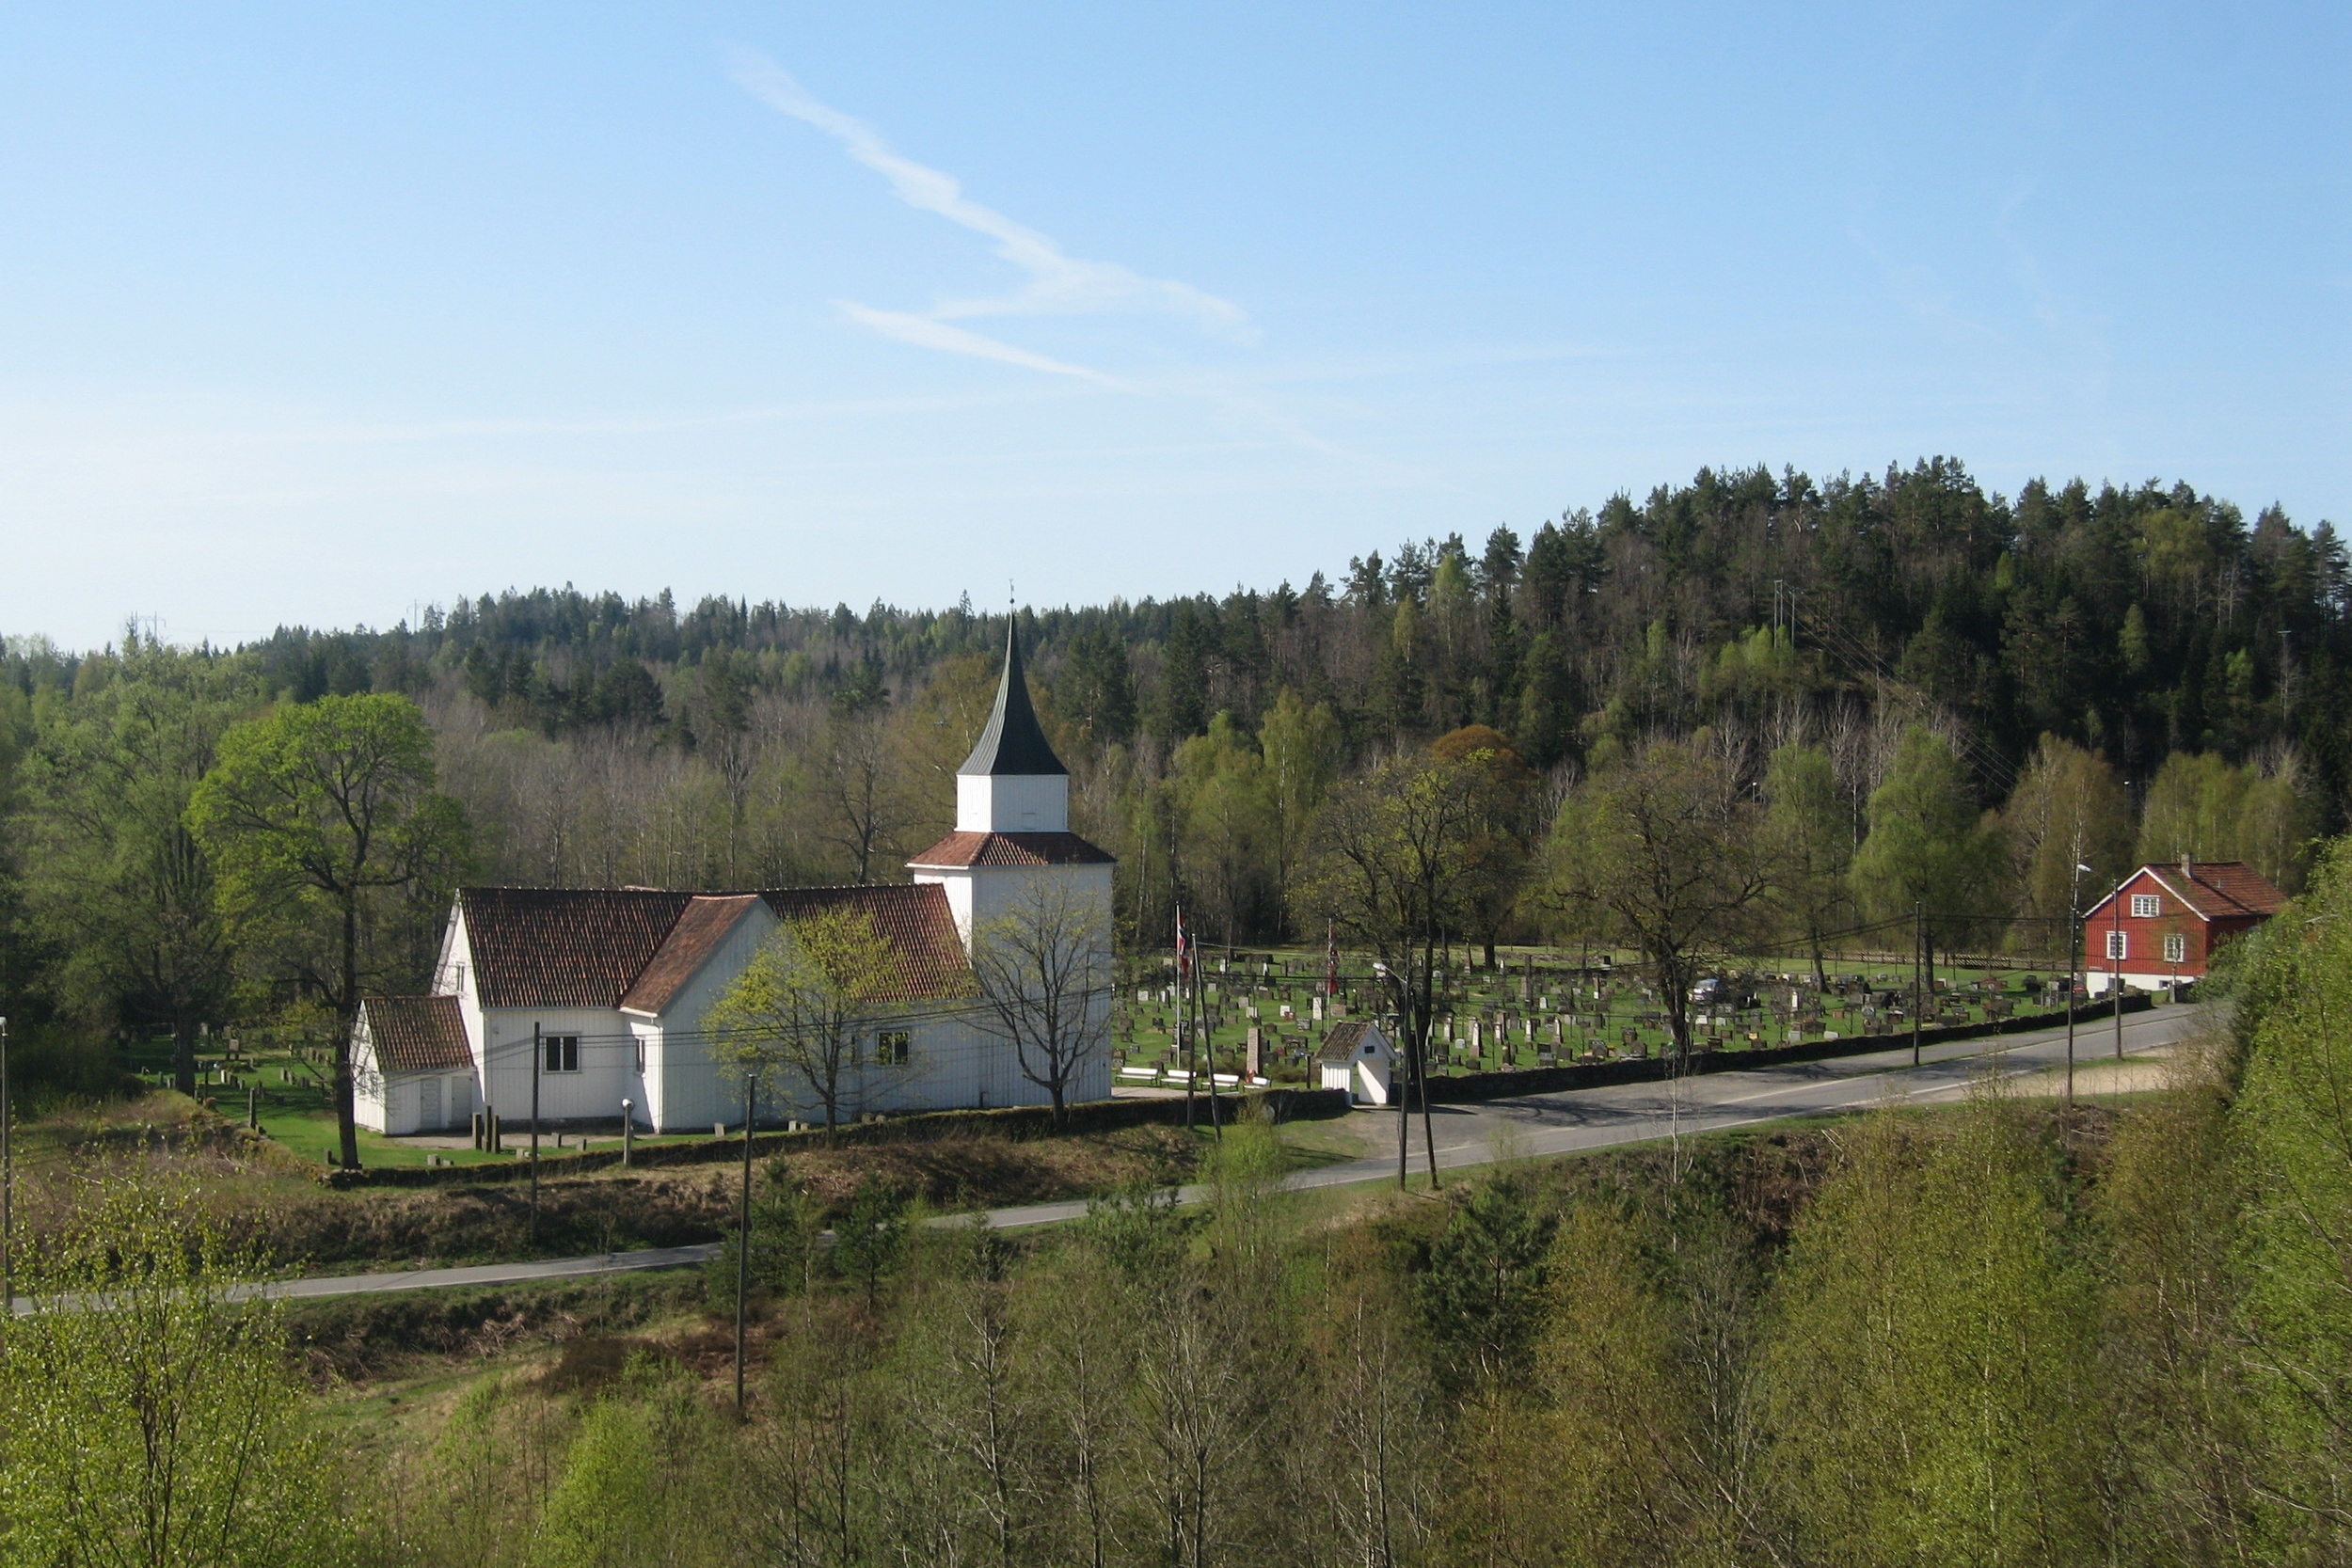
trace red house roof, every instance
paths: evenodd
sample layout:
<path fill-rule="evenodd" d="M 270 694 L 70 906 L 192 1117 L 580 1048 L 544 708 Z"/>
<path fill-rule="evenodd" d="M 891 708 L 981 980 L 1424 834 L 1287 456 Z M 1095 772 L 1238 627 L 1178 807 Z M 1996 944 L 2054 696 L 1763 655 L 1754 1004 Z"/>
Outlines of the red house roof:
<path fill-rule="evenodd" d="M 2109 903 L 2143 875 L 2153 879 L 2200 919 L 2265 919 L 2280 911 L 2287 901 L 2286 895 L 2242 861 L 2144 864 L 2092 908 L 2092 913 Z"/>

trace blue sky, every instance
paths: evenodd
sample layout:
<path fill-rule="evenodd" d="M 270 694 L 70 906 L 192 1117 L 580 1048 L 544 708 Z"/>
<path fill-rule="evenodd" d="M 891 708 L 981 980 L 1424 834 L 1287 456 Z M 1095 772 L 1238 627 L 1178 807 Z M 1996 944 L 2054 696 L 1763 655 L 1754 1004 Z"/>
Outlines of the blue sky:
<path fill-rule="evenodd" d="M 386 625 L 453 594 L 543 583 L 818 603 L 1071 601 L 1295 581 L 1403 537 L 1518 527 L 1715 465 L 1790 464 L 1820 476 L 1948 452 L 2006 493 L 2031 476 L 2186 480 L 2246 505 L 2352 520 L 2352 9 L 2340 6 L 1567 6 L 992 5 L 114 6 L 97 2 L 0 14 L 0 630 L 92 645 L 138 614 L 180 641 L 256 637 L 280 622 Z"/>

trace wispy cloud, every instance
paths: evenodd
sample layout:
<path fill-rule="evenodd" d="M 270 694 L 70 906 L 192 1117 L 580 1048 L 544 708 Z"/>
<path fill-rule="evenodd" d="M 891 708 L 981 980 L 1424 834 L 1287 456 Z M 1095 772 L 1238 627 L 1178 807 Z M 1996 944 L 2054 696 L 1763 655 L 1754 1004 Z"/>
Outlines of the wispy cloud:
<path fill-rule="evenodd" d="M 879 309 L 845 300 L 834 303 L 853 320 L 888 338 L 910 344 L 993 360 L 1047 372 L 1078 378 L 1114 388 L 1121 388 L 1116 380 L 1088 368 L 1051 358 L 969 330 L 932 316 Z"/>
<path fill-rule="evenodd" d="M 899 341 L 1117 387 L 1113 378 L 950 325 L 961 319 L 1146 312 L 1174 315 L 1220 337 L 1248 341 L 1252 336 L 1248 315 L 1236 305 L 1181 281 L 1145 277 L 1115 263 L 1071 258 L 1053 239 L 966 196 L 957 178 L 898 154 L 867 123 L 820 103 L 775 63 L 751 51 L 738 51 L 734 60 L 735 80 L 772 107 L 835 138 L 855 161 L 882 175 L 901 200 L 991 240 L 994 253 L 1026 276 L 1022 287 L 1001 295 L 943 300 L 927 312 L 889 310 L 847 301 L 836 303 L 854 322 Z"/>

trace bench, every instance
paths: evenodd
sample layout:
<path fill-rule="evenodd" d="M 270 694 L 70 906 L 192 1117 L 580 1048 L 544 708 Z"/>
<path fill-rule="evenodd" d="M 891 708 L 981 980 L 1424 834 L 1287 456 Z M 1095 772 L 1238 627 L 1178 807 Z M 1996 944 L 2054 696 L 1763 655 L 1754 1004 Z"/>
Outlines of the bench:
<path fill-rule="evenodd" d="M 1156 1079 L 1159 1075 L 1159 1071 L 1156 1068 L 1143 1067 L 1123 1067 L 1119 1069 L 1119 1076 L 1123 1079 L 1138 1080 L 1147 1082 Z"/>

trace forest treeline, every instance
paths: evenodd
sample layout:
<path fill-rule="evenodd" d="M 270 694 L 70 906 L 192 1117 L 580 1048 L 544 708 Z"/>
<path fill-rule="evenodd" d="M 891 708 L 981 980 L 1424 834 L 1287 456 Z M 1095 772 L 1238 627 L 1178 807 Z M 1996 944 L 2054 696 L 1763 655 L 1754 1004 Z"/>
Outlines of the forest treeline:
<path fill-rule="evenodd" d="M 1488 880 L 1458 915 L 1462 937 L 1566 935 L 1558 900 L 1536 899 L 1560 807 L 1663 739 L 1708 758 L 1726 795 L 1792 813 L 1808 891 L 1778 899 L 1786 928 L 1820 931 L 1933 897 L 1940 912 L 2061 919 L 2086 863 L 2103 882 L 2133 857 L 2244 858 L 2292 891 L 2315 836 L 2342 830 L 2352 763 L 2352 568 L 2331 525 L 2301 530 L 2273 507 L 2254 517 L 2188 486 L 2028 485 L 2012 499 L 1990 494 L 1953 461 L 1853 479 L 1722 471 L 1517 531 L 1411 542 L 1295 586 L 1020 613 L 1038 704 L 1073 775 L 1073 826 L 1118 854 L 1121 938 L 1139 950 L 1164 945 L 1180 895 L 1212 939 L 1252 943 L 1320 937 L 1322 921 L 1297 904 L 1318 815 L 1334 788 L 1451 736 L 1481 736 L 1509 765 Z M 136 634 L 82 654 L 11 636 L 0 670 L 0 998 L 15 1016 L 183 1027 L 320 990 L 317 962 L 236 967 L 233 934 L 205 925 L 218 873 L 185 813 L 226 735 L 271 708 L 374 693 L 412 700 L 430 732 L 434 782 L 464 821 L 436 862 L 445 873 L 507 883 L 737 887 L 903 879 L 903 861 L 949 825 L 953 769 L 985 719 L 1008 626 L 1004 614 L 637 599 L 562 589 L 462 598 L 389 631 L 289 629 L 237 650 L 161 647 Z M 417 982 L 447 879 L 425 877 L 399 912 L 372 904 L 370 983 Z M 1910 862 L 1889 866 L 1899 834 L 1872 834 L 1901 815 Z"/>
<path fill-rule="evenodd" d="M 1263 1122 L 1228 1129 L 1194 1206 L 1138 1190 L 1066 1227 L 1007 1234 L 975 1222 L 926 1227 L 875 1182 L 827 1207 L 778 1168 L 759 1179 L 746 1261 L 758 1286 L 755 1362 L 740 1412 L 726 1376 L 735 1259 L 713 1269 L 708 1316 L 580 1335 L 552 1354 L 431 1373 L 405 1412 L 353 1443 L 348 1417 L 315 1424 L 280 1301 L 237 1306 L 208 1286 L 255 1266 L 208 1237 L 201 1216 L 119 1175 L 89 1219 L 20 1266 L 52 1305 L 12 1329 L 0 1372 L 0 1544 L 11 1560 L 475 1564 L 1438 1565 L 2342 1564 L 2352 1556 L 2352 1312 L 2343 1284 L 2352 1182 L 2346 1011 L 2352 1008 L 2352 857 L 2322 856 L 2309 897 L 2241 948 L 2234 1012 L 2178 1060 L 2174 1086 L 2098 1110 L 2006 1099 L 1992 1073 L 1961 1107 L 1883 1109 L 1823 1126 L 1452 1175 L 1443 1193 L 1333 1209 L 1279 1194 L 1283 1149 Z M 352 1349 L 359 1330 L 320 1323 L 316 1357 Z M 169 1481 L 175 1507 L 141 1506 Z"/>

